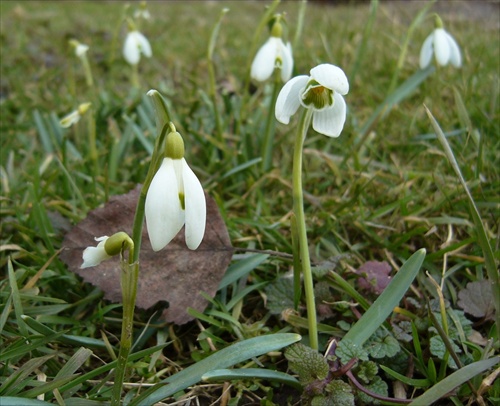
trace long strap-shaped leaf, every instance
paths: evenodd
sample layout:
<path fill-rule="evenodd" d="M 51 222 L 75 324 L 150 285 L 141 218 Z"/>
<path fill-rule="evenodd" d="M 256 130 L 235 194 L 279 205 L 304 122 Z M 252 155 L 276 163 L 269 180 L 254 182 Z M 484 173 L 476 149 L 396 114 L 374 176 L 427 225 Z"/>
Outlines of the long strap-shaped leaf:
<path fill-rule="evenodd" d="M 403 265 L 383 292 L 366 312 L 345 335 L 342 340 L 351 345 L 360 348 L 364 343 L 379 327 L 391 313 L 400 301 L 416 276 L 422 264 L 426 254 L 425 249 L 420 249 L 411 256 Z"/>
<path fill-rule="evenodd" d="M 427 406 L 438 400 L 454 389 L 473 377 L 494 366 L 500 362 L 500 356 L 475 362 L 464 367 L 453 373 L 429 389 L 422 395 L 412 401 L 409 406 Z"/>
<path fill-rule="evenodd" d="M 279 333 L 252 338 L 234 344 L 219 351 L 164 380 L 159 384 L 145 391 L 142 395 L 131 402 L 130 406 L 142 405 L 140 406 L 152 405 L 186 388 L 199 382 L 204 374 L 210 371 L 220 369 L 227 368 L 245 360 L 285 347 L 302 339 L 300 335 L 291 333 Z"/>

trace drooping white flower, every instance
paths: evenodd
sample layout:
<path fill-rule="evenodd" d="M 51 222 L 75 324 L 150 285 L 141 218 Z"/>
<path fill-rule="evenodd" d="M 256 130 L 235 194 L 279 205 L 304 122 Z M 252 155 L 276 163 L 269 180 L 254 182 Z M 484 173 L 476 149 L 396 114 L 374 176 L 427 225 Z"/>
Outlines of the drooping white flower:
<path fill-rule="evenodd" d="M 105 249 L 105 244 L 109 237 L 107 236 L 103 236 L 101 237 L 97 237 L 94 239 L 100 243 L 95 247 L 88 247 L 84 250 L 83 255 L 83 262 L 80 268 L 84 268 L 91 267 L 99 265 L 103 261 L 113 257 L 107 253 Z"/>
<path fill-rule="evenodd" d="M 279 16 L 273 25 L 270 37 L 259 50 L 254 58 L 251 67 L 251 77 L 255 80 L 260 81 L 264 81 L 270 78 L 276 68 L 281 69 L 281 79 L 285 82 L 289 80 L 292 74 L 293 66 L 293 60 L 291 44 L 289 42 L 285 45 L 281 37 L 282 33 L 282 29 Z"/>
<path fill-rule="evenodd" d="M 204 192 L 200 182 L 184 158 L 184 149 L 182 138 L 178 132 L 172 132 L 167 137 L 167 153 L 153 179 L 148 190 L 145 203 L 145 214 L 147 227 L 151 245 L 154 251 L 158 251 L 164 248 L 177 234 L 185 225 L 185 239 L 187 247 L 192 250 L 197 249 L 201 242 L 205 233 L 206 217 L 206 202 Z M 169 145 L 178 144 L 174 147 L 169 149 Z M 174 150 L 182 143 L 181 149 Z"/>
<path fill-rule="evenodd" d="M 434 53 L 438 65 L 445 66 L 449 63 L 456 67 L 461 67 L 461 54 L 459 46 L 453 37 L 443 28 L 437 28 L 425 39 L 420 52 L 420 65 L 421 69 L 426 68 L 431 62 L 432 57 Z"/>
<path fill-rule="evenodd" d="M 87 247 L 83 253 L 83 261 L 81 268 L 93 267 L 98 265 L 103 261 L 111 258 L 111 257 L 122 253 L 126 250 L 133 251 L 134 243 L 127 233 L 120 231 L 109 237 L 105 235 L 94 239 L 100 243 L 95 247 Z"/>
<path fill-rule="evenodd" d="M 346 105 L 342 95 L 348 94 L 349 88 L 348 80 L 342 69 L 334 65 L 328 64 L 321 64 L 310 70 L 310 76 L 302 75 L 293 78 L 287 82 L 281 90 L 276 101 L 275 114 L 277 120 L 284 124 L 288 124 L 291 116 L 297 111 L 300 106 L 313 109 L 312 125 L 315 131 L 331 137 L 338 137 L 343 129 L 346 117 Z"/>
<path fill-rule="evenodd" d="M 132 65 L 138 64 L 140 60 L 141 53 L 148 58 L 152 56 L 152 50 L 150 44 L 148 40 L 143 34 L 136 30 L 133 30 L 128 33 L 124 43 L 123 52 L 124 57 L 127 62 Z"/>
<path fill-rule="evenodd" d="M 290 43 L 284 44 L 283 40 L 278 37 L 271 36 L 259 50 L 254 59 L 251 66 L 251 77 L 258 81 L 265 81 L 271 77 L 276 67 L 281 68 L 281 77 L 284 82 L 288 81 L 291 76 L 293 68 L 293 61 L 291 45 Z"/>
<path fill-rule="evenodd" d="M 78 108 L 65 116 L 60 120 L 60 125 L 64 128 L 68 128 L 79 121 L 82 116 L 87 112 L 91 105 L 91 103 L 81 103 Z"/>

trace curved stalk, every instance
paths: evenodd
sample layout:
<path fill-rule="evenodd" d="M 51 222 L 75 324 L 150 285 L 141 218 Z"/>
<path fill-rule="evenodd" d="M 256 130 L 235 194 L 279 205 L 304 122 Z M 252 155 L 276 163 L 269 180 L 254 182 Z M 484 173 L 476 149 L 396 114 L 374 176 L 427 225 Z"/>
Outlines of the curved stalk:
<path fill-rule="evenodd" d="M 310 258 L 308 248 L 308 244 L 303 203 L 302 172 L 302 151 L 305 137 L 311 121 L 313 109 L 305 109 L 301 115 L 300 122 L 295 141 L 293 160 L 293 210 L 296 220 L 298 242 L 299 252 L 293 254 L 299 256 L 303 274 L 309 332 L 310 347 L 316 350 L 318 349 L 318 343 L 317 322 L 314 290 Z"/>

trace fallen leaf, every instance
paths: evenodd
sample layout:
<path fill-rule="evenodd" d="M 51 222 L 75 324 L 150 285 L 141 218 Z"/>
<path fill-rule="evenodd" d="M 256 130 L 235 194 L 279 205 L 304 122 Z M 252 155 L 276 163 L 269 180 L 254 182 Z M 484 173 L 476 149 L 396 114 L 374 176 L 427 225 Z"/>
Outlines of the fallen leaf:
<path fill-rule="evenodd" d="M 198 249 L 193 251 L 186 247 L 183 229 L 163 250 L 156 252 L 152 251 L 145 224 L 143 231 L 140 259 L 140 270 L 136 306 L 146 310 L 162 300 L 168 302 L 168 308 L 163 311 L 163 317 L 166 321 L 181 325 L 193 319 L 187 312 L 188 306 L 202 312 L 209 302 L 199 294 L 203 292 L 213 297 L 224 274 L 231 260 L 233 251 L 227 230 L 214 199 L 207 195 L 207 224 L 204 238 Z M 119 257 L 115 257 L 92 268 L 80 269 L 83 250 L 88 246 L 97 246 L 94 237 L 109 236 L 119 231 L 124 231 L 131 236 L 135 210 L 141 187 L 139 186 L 125 195 L 112 196 L 105 206 L 91 211 L 86 218 L 73 228 L 64 238 L 60 257 L 70 270 L 89 282 L 103 290 L 105 298 L 113 302 L 121 302 Z"/>
<path fill-rule="evenodd" d="M 357 280 L 359 287 L 380 295 L 382 292 L 389 283 L 391 279 L 389 275 L 391 271 L 390 265 L 385 261 L 381 262 L 377 261 L 367 261 L 355 272 L 362 277 Z"/>
<path fill-rule="evenodd" d="M 479 281 L 468 283 L 465 289 L 458 292 L 458 305 L 467 313 L 475 317 L 493 320 L 494 310 L 494 300 L 491 284 L 488 280 L 483 280 Z"/>

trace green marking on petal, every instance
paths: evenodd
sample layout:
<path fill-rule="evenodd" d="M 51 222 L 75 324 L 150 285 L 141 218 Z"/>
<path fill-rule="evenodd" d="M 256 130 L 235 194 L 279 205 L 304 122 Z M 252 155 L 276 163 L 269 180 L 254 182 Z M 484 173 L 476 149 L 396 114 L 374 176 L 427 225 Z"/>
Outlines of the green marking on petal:
<path fill-rule="evenodd" d="M 334 91 L 325 87 L 321 85 L 315 81 L 310 81 L 301 97 L 302 97 L 302 101 L 305 106 L 311 106 L 318 110 L 322 110 L 326 107 L 331 107 L 334 103 Z"/>
<path fill-rule="evenodd" d="M 182 210 L 185 210 L 185 197 L 184 193 L 179 193 L 179 198 Z"/>

